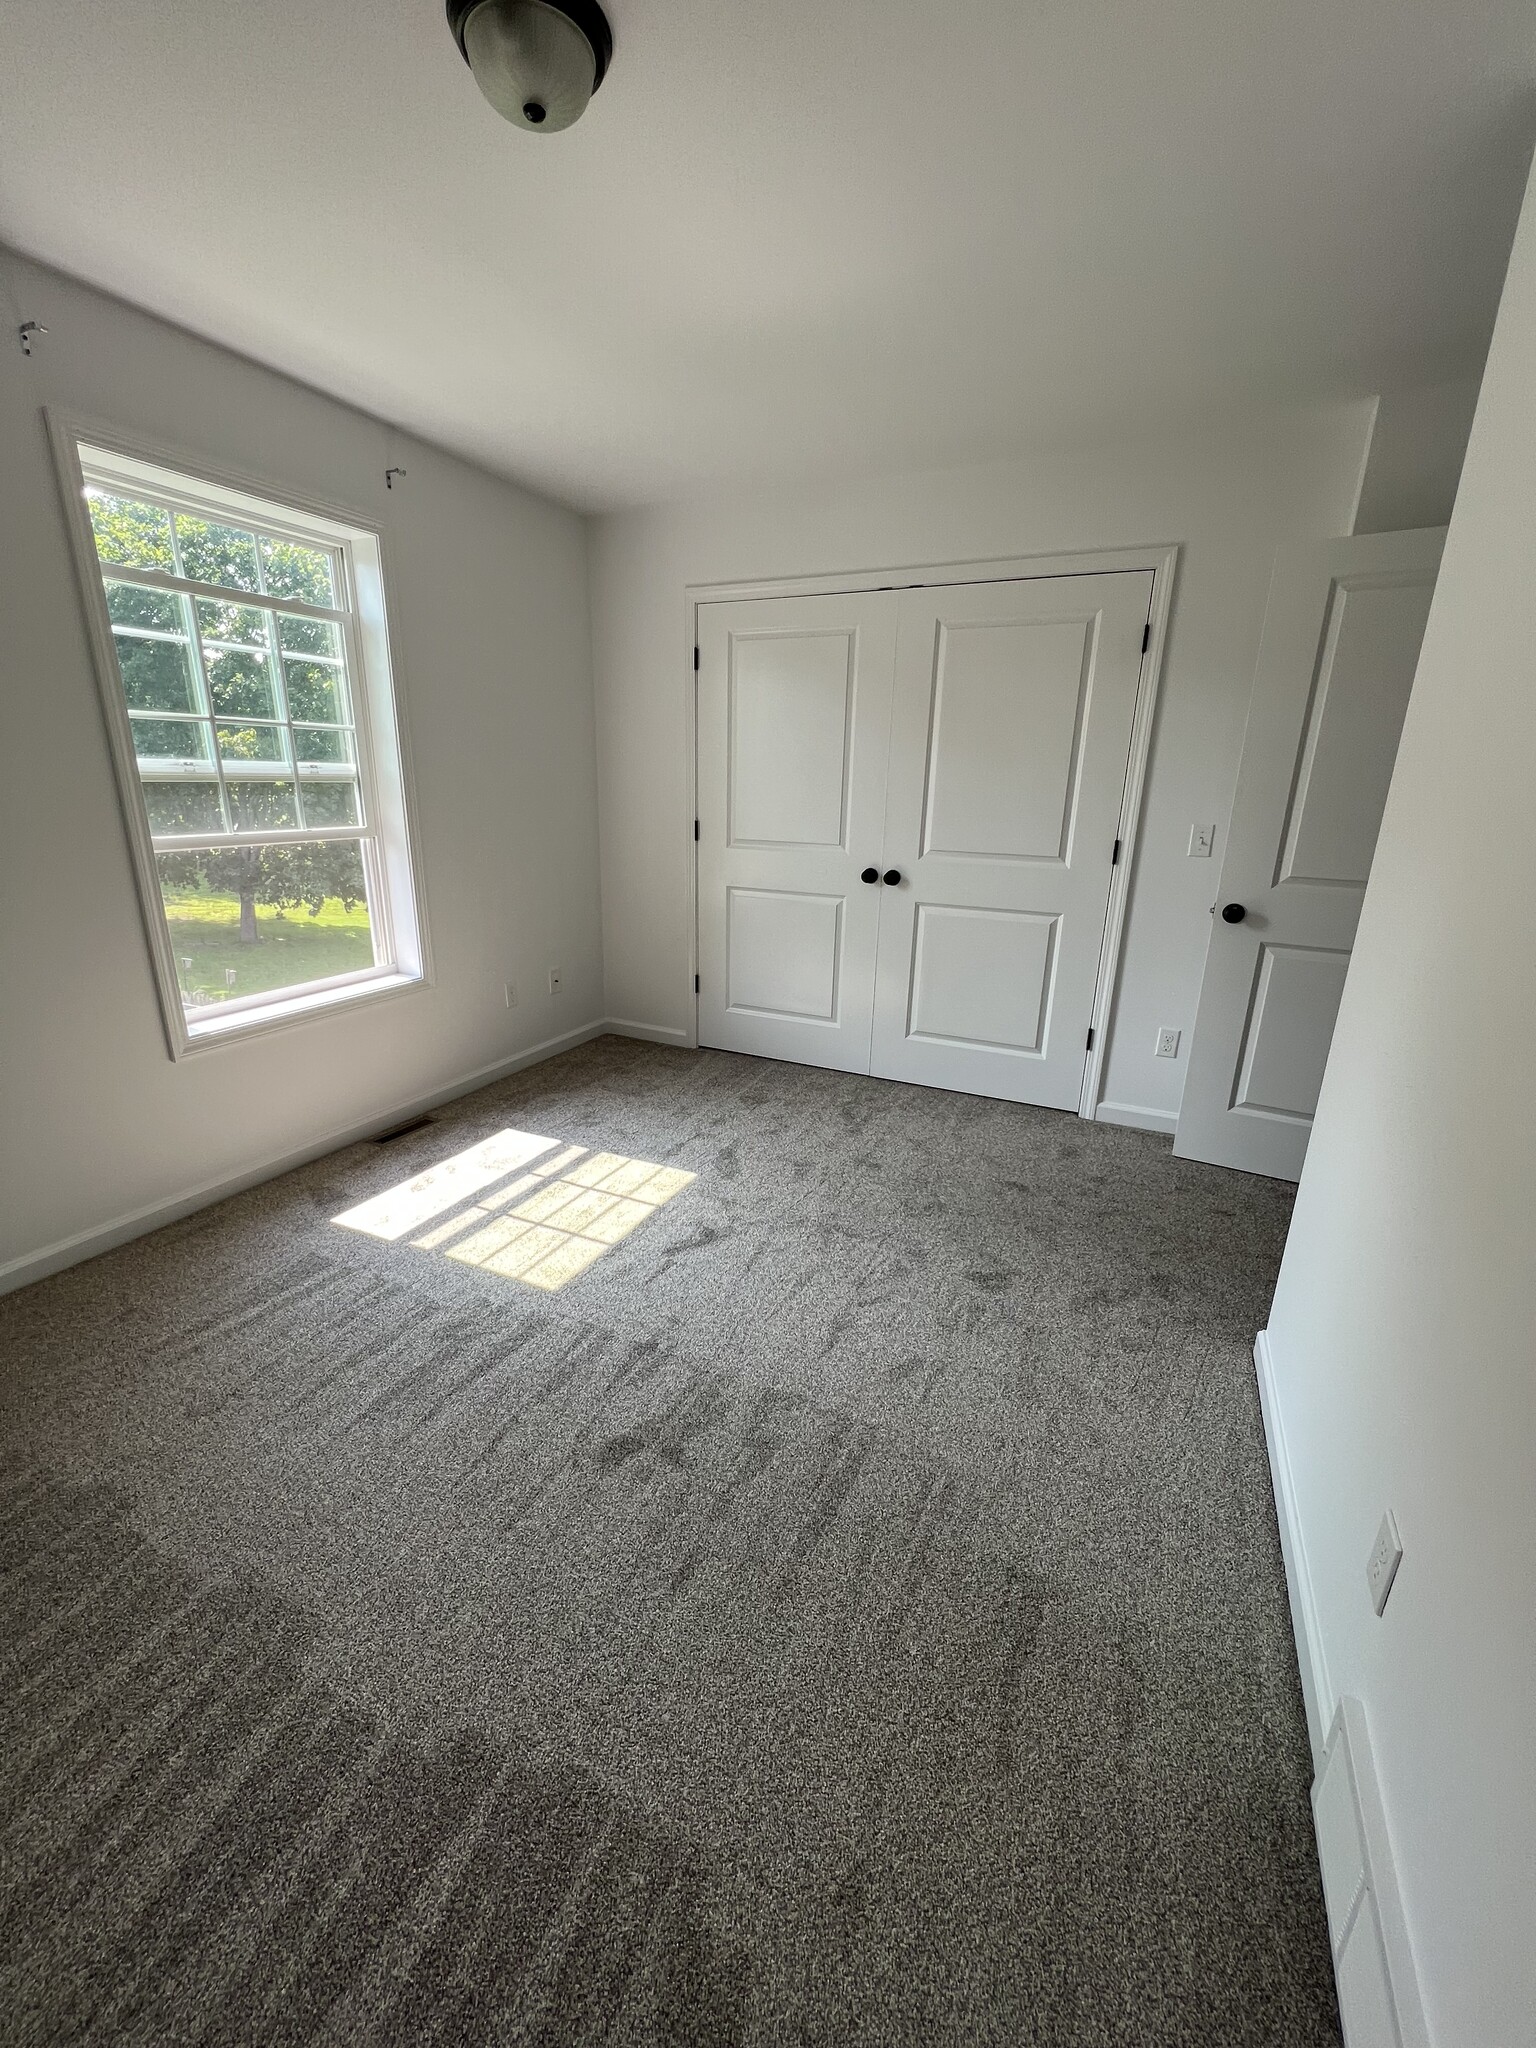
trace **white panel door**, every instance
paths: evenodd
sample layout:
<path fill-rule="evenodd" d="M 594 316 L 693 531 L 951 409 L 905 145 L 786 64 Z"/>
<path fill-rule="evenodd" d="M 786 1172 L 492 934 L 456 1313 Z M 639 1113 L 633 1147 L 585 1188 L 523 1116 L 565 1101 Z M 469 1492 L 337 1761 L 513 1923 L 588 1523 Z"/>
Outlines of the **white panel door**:
<path fill-rule="evenodd" d="M 900 877 L 882 885 L 871 1070 L 882 1076 L 1066 1109 L 1079 1105 L 1153 578 L 1141 571 L 914 589 L 900 593 L 883 868 Z"/>
<path fill-rule="evenodd" d="M 878 868 L 883 832 L 895 617 L 889 594 L 868 593 L 700 604 L 697 714 L 700 1043 L 704 1045 L 859 1072 L 868 1071 L 880 888 L 859 875 Z"/>
<path fill-rule="evenodd" d="M 1444 529 L 1340 539 L 1281 552 L 1274 573 L 1174 1149 L 1178 1155 L 1294 1180 L 1300 1175 L 1440 558 Z"/>

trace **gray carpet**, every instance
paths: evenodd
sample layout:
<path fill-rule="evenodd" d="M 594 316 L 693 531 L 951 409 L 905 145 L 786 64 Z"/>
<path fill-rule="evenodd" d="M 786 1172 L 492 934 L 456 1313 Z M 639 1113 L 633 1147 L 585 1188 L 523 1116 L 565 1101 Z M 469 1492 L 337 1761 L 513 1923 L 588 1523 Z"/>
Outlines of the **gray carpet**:
<path fill-rule="evenodd" d="M 1172 1160 L 1167 1140 L 1028 1109 L 717 1054 L 664 1051 L 608 1038 L 454 1105 L 414 1136 L 350 1149 L 0 1303 L 0 1569 L 3 1573 L 0 2026 L 8 2043 L 1219 2044 L 1338 2041 L 1307 1801 L 1308 1758 L 1249 1348 L 1266 1310 L 1288 1215 L 1289 1189 Z M 334 1225 L 333 1215 L 506 1127 L 690 1170 L 697 1178 L 560 1292 Z"/>

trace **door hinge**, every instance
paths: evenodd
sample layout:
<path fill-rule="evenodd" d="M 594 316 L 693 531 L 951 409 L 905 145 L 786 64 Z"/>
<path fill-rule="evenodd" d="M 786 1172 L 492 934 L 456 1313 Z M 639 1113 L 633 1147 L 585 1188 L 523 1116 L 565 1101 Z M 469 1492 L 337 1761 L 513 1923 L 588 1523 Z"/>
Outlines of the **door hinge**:
<path fill-rule="evenodd" d="M 1093 1027 L 1090 1027 L 1087 1032 L 1086 1045 L 1086 1050 L 1092 1051 L 1094 1044 L 1095 1032 Z"/>
<path fill-rule="evenodd" d="M 1149 620 L 1144 626 L 1141 647 L 1141 651 L 1144 655 L 1149 650 L 1152 627 Z"/>
<path fill-rule="evenodd" d="M 694 822 L 693 836 L 696 843 L 700 838 L 700 821 L 696 818 Z"/>
<path fill-rule="evenodd" d="M 1111 862 L 1112 865 L 1117 865 L 1120 859 L 1122 848 L 1122 843 L 1121 839 L 1117 837 L 1114 842 L 1112 851 Z"/>
<path fill-rule="evenodd" d="M 700 667 L 700 648 L 696 643 L 693 653 L 693 665 L 696 673 Z"/>
<path fill-rule="evenodd" d="M 694 991 L 696 994 L 700 992 L 700 976 L 696 973 L 694 977 Z"/>

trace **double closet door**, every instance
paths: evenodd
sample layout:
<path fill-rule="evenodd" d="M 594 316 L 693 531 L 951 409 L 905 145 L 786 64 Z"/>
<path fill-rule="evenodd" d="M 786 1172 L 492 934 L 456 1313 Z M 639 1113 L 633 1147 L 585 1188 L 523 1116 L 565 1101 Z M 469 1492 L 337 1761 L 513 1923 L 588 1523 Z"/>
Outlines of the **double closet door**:
<path fill-rule="evenodd" d="M 698 606 L 699 1034 L 703 1045 L 1061 1108 L 1079 1105 L 1153 578 L 1150 570 L 719 603 Z"/>

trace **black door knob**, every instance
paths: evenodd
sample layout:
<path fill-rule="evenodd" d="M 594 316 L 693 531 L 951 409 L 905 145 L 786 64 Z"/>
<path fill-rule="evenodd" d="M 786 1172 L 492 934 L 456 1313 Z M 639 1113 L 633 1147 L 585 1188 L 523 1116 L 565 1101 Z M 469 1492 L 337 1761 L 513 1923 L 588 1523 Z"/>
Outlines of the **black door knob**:
<path fill-rule="evenodd" d="M 1224 905 L 1220 913 L 1223 920 L 1230 924 L 1237 924 L 1243 922 L 1246 916 L 1245 906 L 1239 903 L 1234 902 Z"/>
<path fill-rule="evenodd" d="M 862 870 L 860 880 L 866 884 L 875 884 L 880 880 L 879 872 L 875 867 L 871 866 Z"/>
<path fill-rule="evenodd" d="M 902 879 L 901 872 L 894 867 L 886 871 L 883 877 L 884 884 L 895 886 L 900 883 Z"/>

